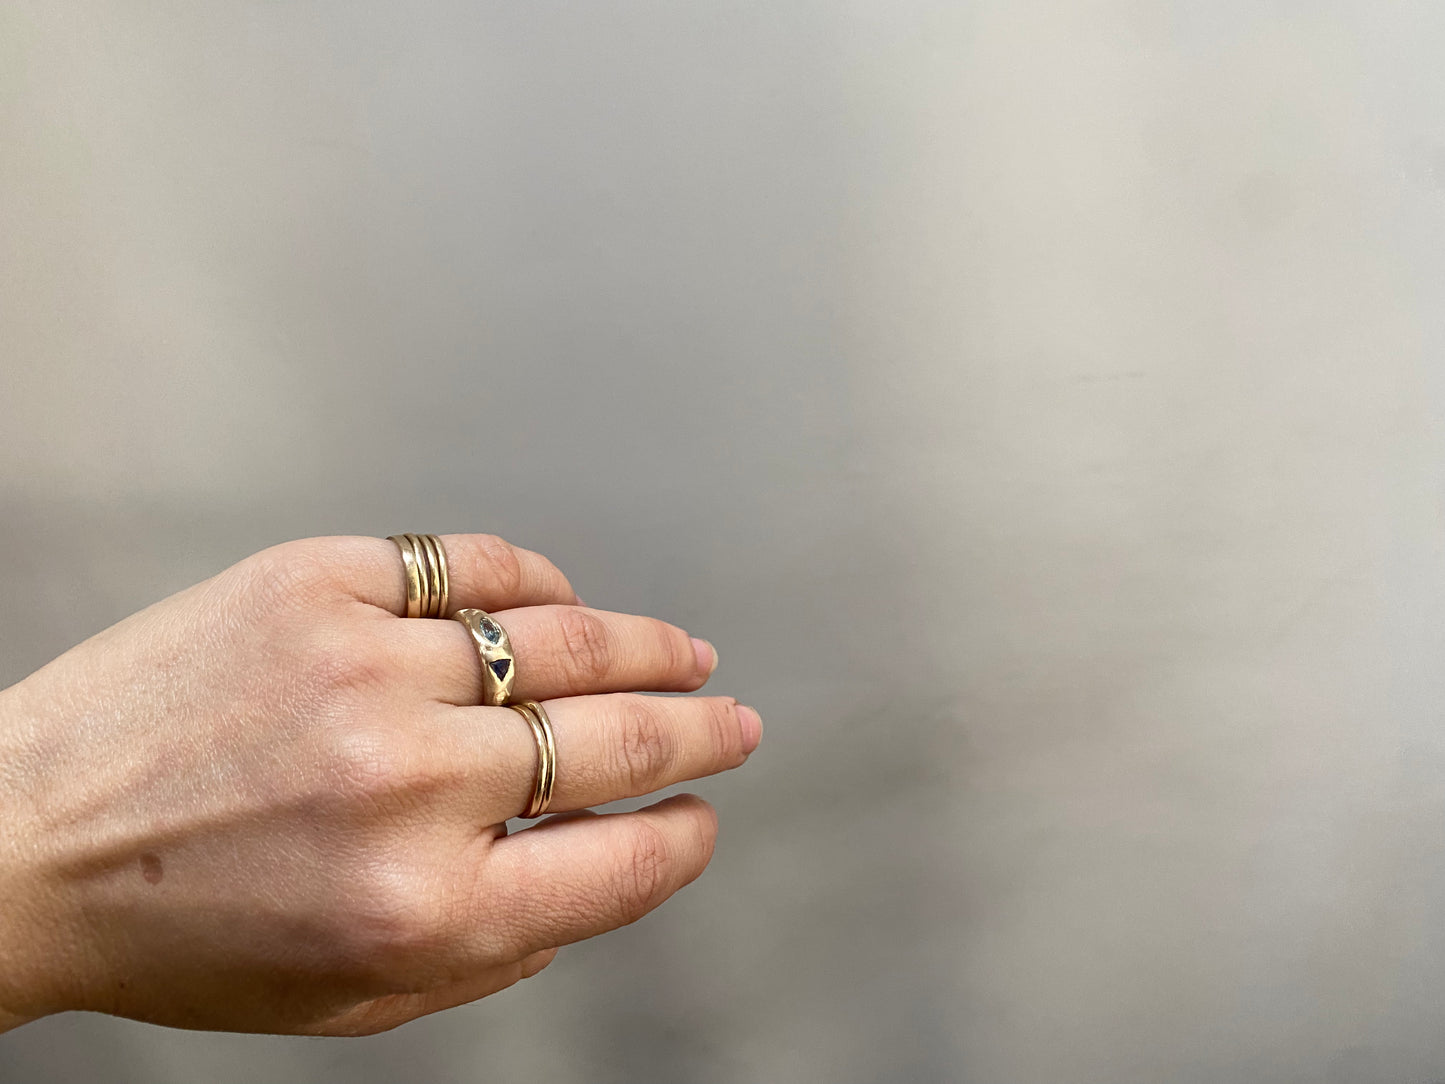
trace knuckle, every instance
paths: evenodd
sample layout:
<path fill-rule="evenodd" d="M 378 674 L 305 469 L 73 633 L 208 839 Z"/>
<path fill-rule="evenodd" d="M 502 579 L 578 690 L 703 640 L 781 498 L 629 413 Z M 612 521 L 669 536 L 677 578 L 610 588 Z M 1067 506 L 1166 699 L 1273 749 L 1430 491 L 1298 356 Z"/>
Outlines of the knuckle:
<path fill-rule="evenodd" d="M 665 778 L 674 758 L 674 744 L 671 731 L 658 706 L 643 695 L 627 694 L 619 700 L 619 739 L 611 744 L 617 758 L 616 775 L 634 793 L 646 793 L 656 788 Z"/>
<path fill-rule="evenodd" d="M 262 612 L 274 612 L 314 603 L 331 589 L 330 565 L 317 550 L 313 539 L 302 539 L 273 546 L 252 555 L 235 566 L 253 602 Z"/>
<path fill-rule="evenodd" d="M 585 681 L 598 682 L 606 677 L 611 667 L 611 649 L 605 625 L 599 617 L 587 610 L 575 607 L 560 607 L 556 610 L 560 636 L 573 672 Z"/>
<path fill-rule="evenodd" d="M 515 547 L 496 535 L 485 534 L 477 537 L 477 545 L 487 569 L 487 574 L 499 593 L 505 597 L 519 594 L 523 586 L 524 575 L 521 559 Z"/>
<path fill-rule="evenodd" d="M 619 911 L 624 924 L 636 921 L 652 909 L 665 882 L 669 865 L 672 859 L 667 838 L 660 828 L 646 820 L 639 820 L 634 828 L 628 855 L 617 873 L 616 893 Z"/>

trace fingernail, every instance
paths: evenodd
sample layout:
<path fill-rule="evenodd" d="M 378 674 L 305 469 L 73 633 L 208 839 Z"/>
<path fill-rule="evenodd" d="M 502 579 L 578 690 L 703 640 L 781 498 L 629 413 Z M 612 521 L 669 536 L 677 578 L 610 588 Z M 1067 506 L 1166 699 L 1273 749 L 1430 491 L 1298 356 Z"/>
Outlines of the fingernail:
<path fill-rule="evenodd" d="M 742 731 L 744 749 L 746 753 L 750 754 L 756 749 L 760 742 L 762 734 L 762 725 L 759 713 L 753 708 L 743 705 L 738 705 L 736 711 Z"/>
<path fill-rule="evenodd" d="M 716 650 L 708 641 L 699 638 L 693 637 L 692 642 L 694 648 L 697 666 L 698 670 L 709 677 L 716 668 L 718 658 Z"/>

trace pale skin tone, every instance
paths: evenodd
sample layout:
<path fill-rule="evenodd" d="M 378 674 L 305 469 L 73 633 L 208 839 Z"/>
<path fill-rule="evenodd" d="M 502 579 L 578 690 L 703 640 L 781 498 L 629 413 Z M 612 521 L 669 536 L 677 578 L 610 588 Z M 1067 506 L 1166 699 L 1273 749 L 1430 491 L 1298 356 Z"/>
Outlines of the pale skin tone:
<path fill-rule="evenodd" d="M 536 774 L 537 748 L 525 721 L 509 708 L 480 707 L 480 663 L 463 626 L 451 620 L 406 619 L 402 562 L 392 542 L 361 537 L 303 539 L 264 551 L 103 631 L 0 694 L 0 1031 L 64 1010 L 94 1010 L 182 1028 L 327 1035 L 370 1034 L 501 990 L 547 967 L 560 947 L 637 920 L 700 874 L 712 856 L 718 824 L 711 805 L 685 793 L 631 813 L 592 815 L 586 808 L 741 766 L 762 735 L 756 713 L 729 697 L 645 695 L 700 690 L 717 662 L 712 646 L 661 620 L 588 609 L 550 560 L 489 535 L 442 535 L 451 567 L 451 608 L 484 608 L 508 630 L 518 663 L 514 698 L 541 700 L 555 725 L 558 771 L 550 817 L 508 833 L 505 822 L 525 810 Z"/>

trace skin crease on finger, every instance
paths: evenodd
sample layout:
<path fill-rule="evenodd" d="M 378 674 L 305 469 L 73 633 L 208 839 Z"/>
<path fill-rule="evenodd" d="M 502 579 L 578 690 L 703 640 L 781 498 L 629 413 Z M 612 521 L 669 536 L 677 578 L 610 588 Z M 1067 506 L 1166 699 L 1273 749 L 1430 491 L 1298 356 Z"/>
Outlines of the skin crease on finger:
<path fill-rule="evenodd" d="M 605 818 L 577 812 L 542 824 L 576 825 L 545 846 L 498 849 L 531 833 L 507 836 L 504 824 L 475 825 L 442 810 L 461 808 L 456 789 L 477 784 L 445 766 L 425 736 L 425 712 L 436 708 L 415 679 L 417 660 L 386 649 L 385 631 L 403 623 L 358 596 L 379 564 L 373 539 L 309 539 L 264 551 L 97 634 L 0 695 L 0 981 L 0 1029 L 69 1009 L 89 1009 L 185 1028 L 320 1034 L 366 1033 L 479 997 L 541 970 L 555 946 L 632 921 L 700 874 L 711 855 L 716 817 L 696 797 Z M 539 555 L 518 550 L 515 580 L 541 615 L 576 599 L 566 579 Z M 559 887 L 558 912 L 574 917 L 557 928 L 533 929 L 518 891 L 528 877 Z M 500 540 L 445 536 L 456 568 L 484 570 L 496 561 Z M 713 754 L 668 755 L 695 777 L 741 764 L 731 737 Z M 663 638 L 630 637 L 624 650 L 664 650 Z M 688 742 L 716 732 L 716 719 L 705 728 L 668 727 Z M 662 673 L 667 664 L 631 658 L 632 673 Z M 456 594 L 481 598 L 496 588 L 462 581 Z M 660 873 L 641 883 L 635 871 L 660 862 Z M 605 702 L 605 687 L 582 700 Z"/>

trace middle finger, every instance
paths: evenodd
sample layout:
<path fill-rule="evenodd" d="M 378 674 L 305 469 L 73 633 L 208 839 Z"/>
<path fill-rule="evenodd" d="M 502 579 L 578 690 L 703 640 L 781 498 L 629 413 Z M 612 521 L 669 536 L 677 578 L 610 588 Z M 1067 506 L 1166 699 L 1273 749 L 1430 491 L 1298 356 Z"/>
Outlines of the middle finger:
<path fill-rule="evenodd" d="M 579 606 L 547 605 L 500 611 L 491 615 L 506 631 L 512 648 L 516 673 L 511 700 L 542 700 L 593 693 L 633 691 L 693 691 L 704 685 L 716 665 L 716 652 L 706 641 L 690 637 L 684 630 L 655 618 L 595 610 Z M 406 641 L 404 649 L 418 663 L 411 669 L 431 699 L 456 705 L 477 705 L 481 698 L 481 661 L 471 636 L 457 621 L 413 620 L 393 623 L 388 631 Z"/>

